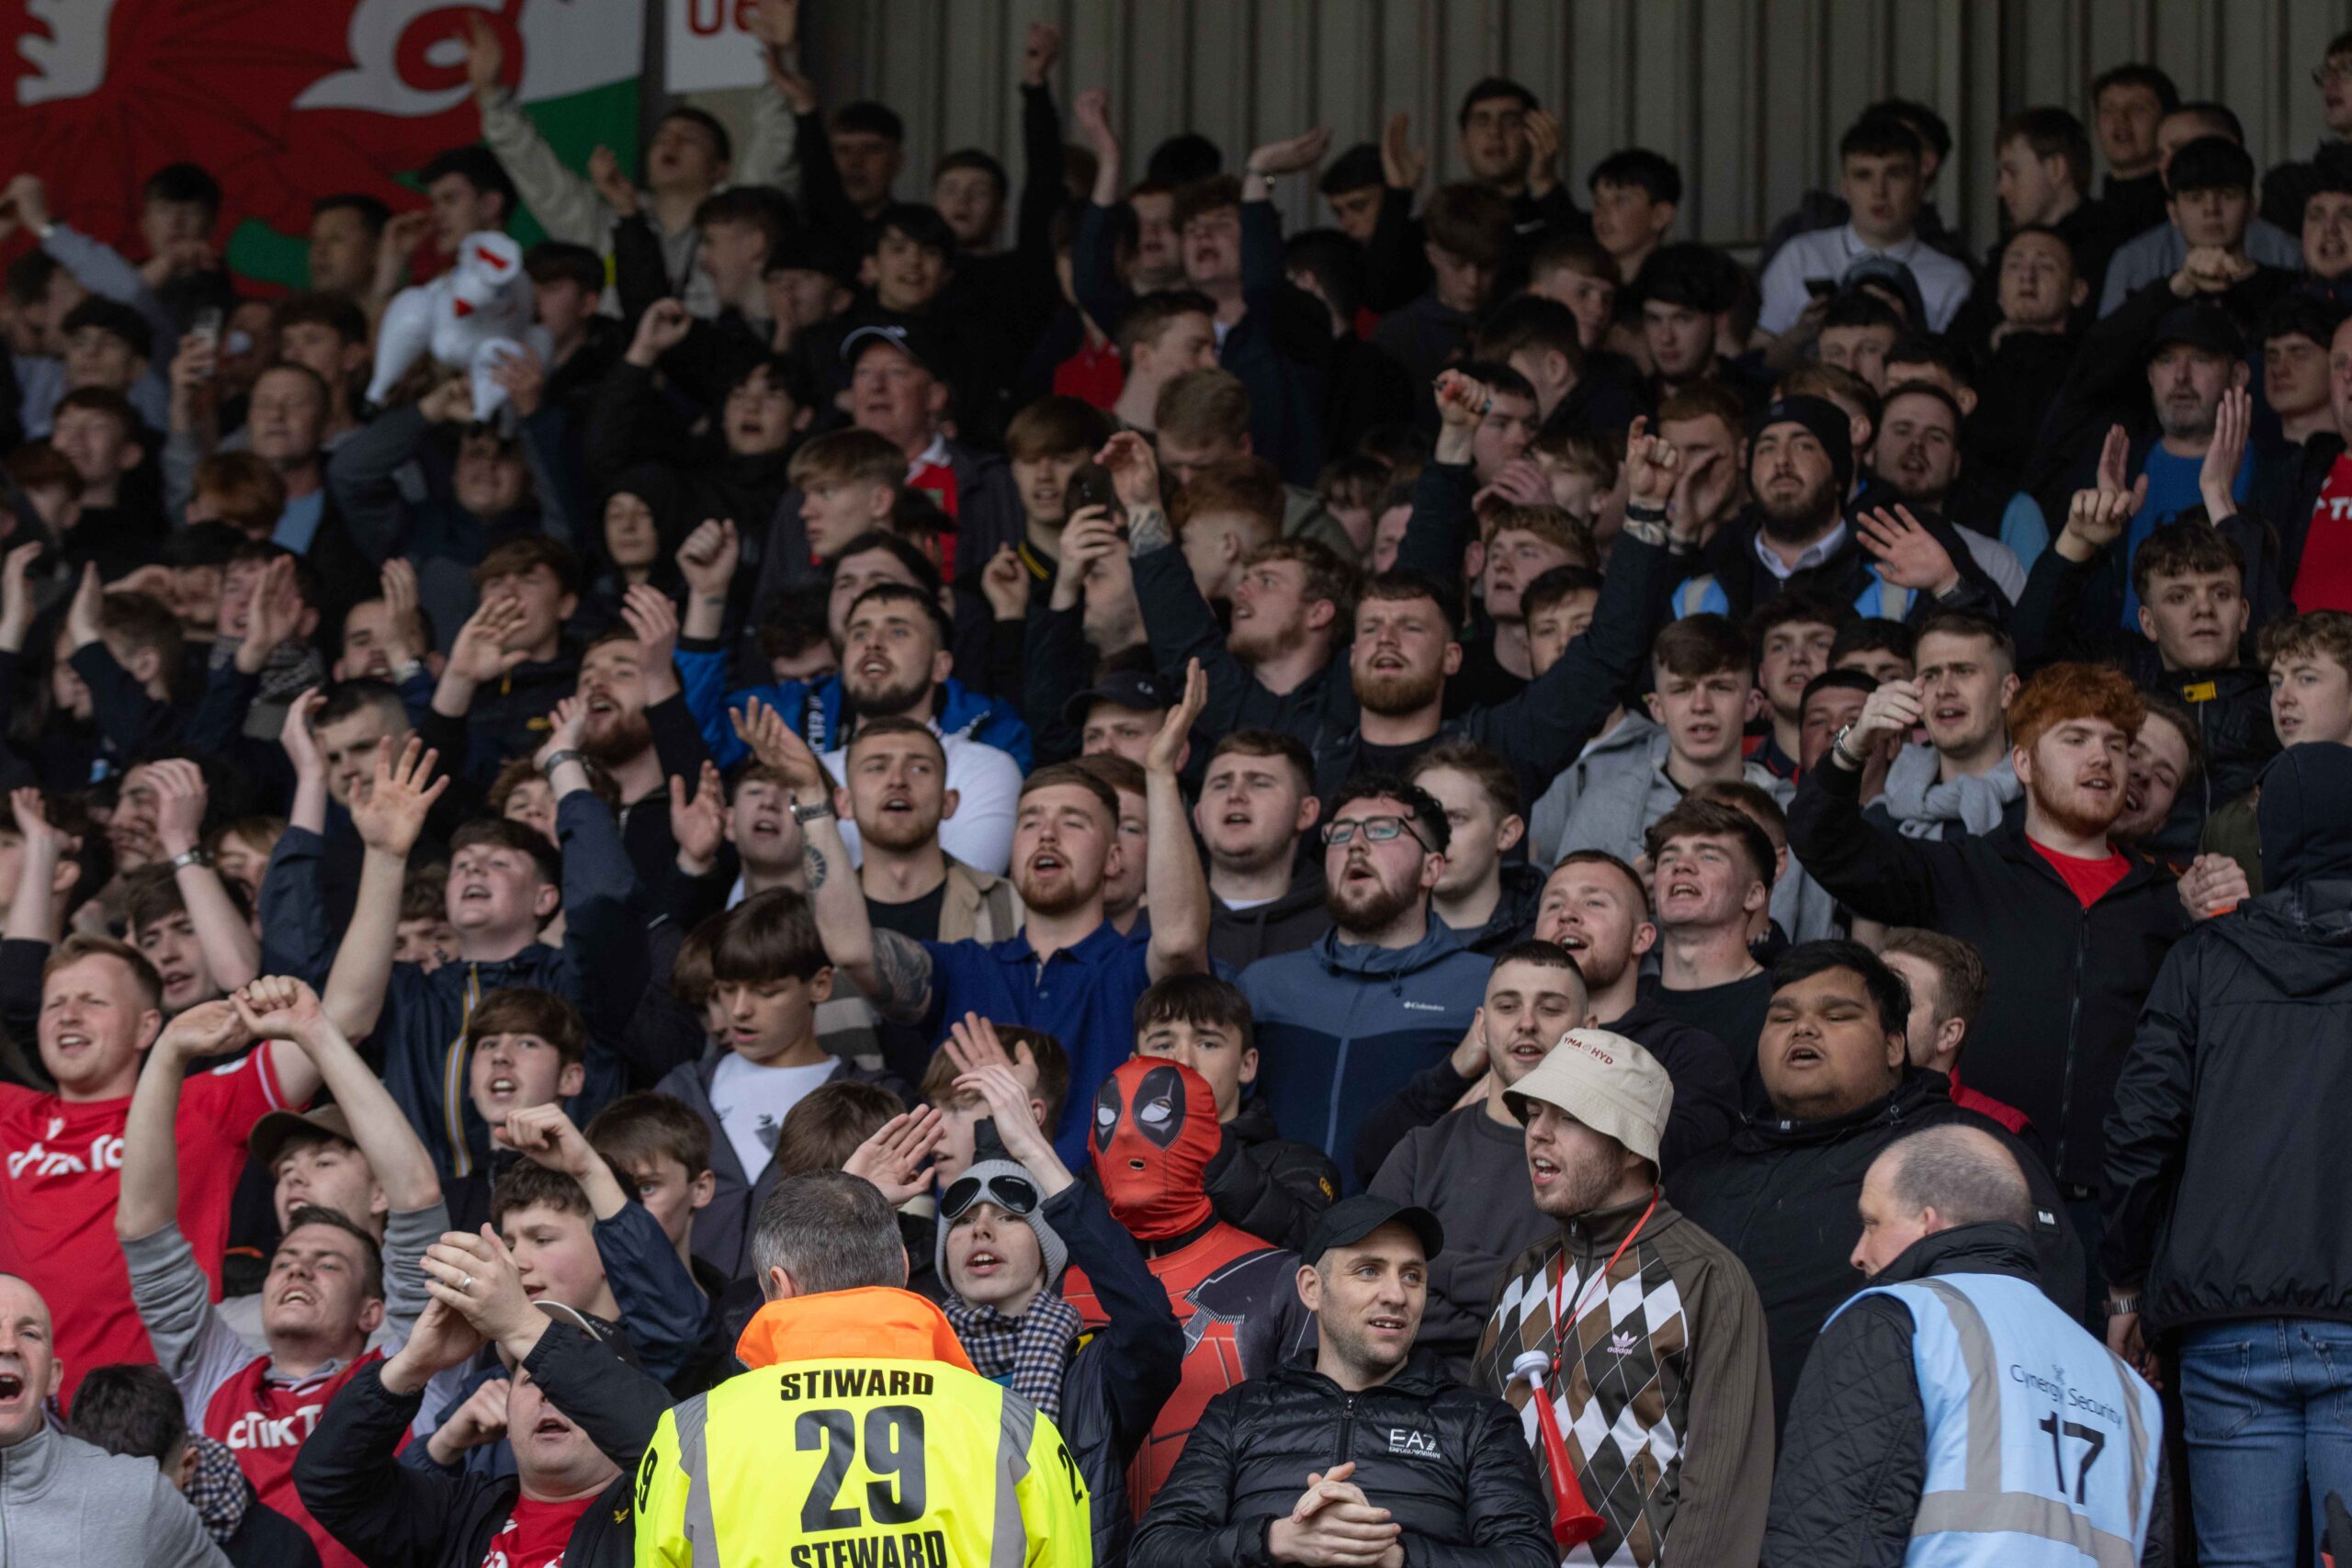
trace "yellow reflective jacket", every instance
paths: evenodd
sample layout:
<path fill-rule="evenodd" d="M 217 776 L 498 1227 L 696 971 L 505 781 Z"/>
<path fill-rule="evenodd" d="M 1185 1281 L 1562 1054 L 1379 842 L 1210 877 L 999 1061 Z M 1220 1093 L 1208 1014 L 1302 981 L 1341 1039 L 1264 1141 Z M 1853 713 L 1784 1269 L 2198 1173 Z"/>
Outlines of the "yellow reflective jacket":
<path fill-rule="evenodd" d="M 1023 1399 L 974 1371 L 945 1316 L 929 1301 L 902 1290 L 873 1288 L 774 1301 L 756 1314 L 739 1342 L 738 1356 L 752 1369 L 664 1415 L 636 1481 L 637 1568 L 1093 1568 L 1088 1495 L 1077 1463 L 1053 1423 Z"/>

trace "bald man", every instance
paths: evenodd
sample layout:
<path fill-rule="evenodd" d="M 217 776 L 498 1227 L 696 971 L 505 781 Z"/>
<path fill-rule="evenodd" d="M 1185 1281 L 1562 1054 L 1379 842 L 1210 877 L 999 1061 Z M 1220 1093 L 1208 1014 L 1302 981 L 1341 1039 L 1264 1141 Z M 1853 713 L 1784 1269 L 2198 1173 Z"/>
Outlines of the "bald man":
<path fill-rule="evenodd" d="M 1871 1283 L 1830 1318 L 1807 1359 L 1791 1409 L 1774 1485 L 1763 1561 L 1771 1564 L 1895 1564 L 1920 1551 L 1929 1560 L 2082 1564 L 2168 1561 L 2161 1459 L 2161 1414 L 2155 1393 L 2134 1371 L 2043 1295 L 2036 1281 L 2032 1199 L 2022 1169 L 1999 1140 L 1979 1128 L 1947 1123 L 1891 1143 L 1867 1169 L 1859 1201 L 1862 1229 L 1851 1260 Z"/>
<path fill-rule="evenodd" d="M 6 1522 L 0 1554 L 11 1562 L 73 1562 L 93 1568 L 227 1568 L 227 1560 L 207 1535 L 199 1517 L 153 1461 L 134 1456 L 116 1456 L 51 1427 L 45 1405 L 62 1383 L 64 1367 L 55 1355 L 50 1309 L 37 1290 L 17 1275 L 0 1274 L 0 1519 Z"/>

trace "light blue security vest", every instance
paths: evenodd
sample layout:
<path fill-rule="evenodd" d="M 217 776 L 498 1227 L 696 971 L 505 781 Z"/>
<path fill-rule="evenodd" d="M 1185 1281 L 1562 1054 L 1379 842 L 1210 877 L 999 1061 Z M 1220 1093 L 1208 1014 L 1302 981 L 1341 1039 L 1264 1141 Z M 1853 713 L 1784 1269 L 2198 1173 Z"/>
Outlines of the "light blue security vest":
<path fill-rule="evenodd" d="M 2149 1525 L 2155 1485 L 2162 1418 L 2157 1395 L 2138 1375 L 2023 1280 L 1990 1273 L 1947 1275 L 1862 1291 L 1853 1299 L 1880 1294 L 1902 1301 L 1914 1317 L 1914 1365 L 1927 1419 L 1927 1474 L 1905 1563 L 1918 1568 L 2137 1568 Z"/>

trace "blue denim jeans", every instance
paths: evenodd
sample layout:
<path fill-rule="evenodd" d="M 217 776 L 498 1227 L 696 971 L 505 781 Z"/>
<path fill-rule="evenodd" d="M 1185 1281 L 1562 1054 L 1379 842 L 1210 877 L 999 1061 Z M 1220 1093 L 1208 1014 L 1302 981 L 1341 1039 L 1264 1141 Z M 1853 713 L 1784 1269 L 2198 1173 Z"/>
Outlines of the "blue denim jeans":
<path fill-rule="evenodd" d="M 2333 1490 L 2352 1497 L 2352 1325 L 2316 1319 L 2281 1317 L 2237 1320 L 2191 1328 L 2181 1335 L 2179 1373 L 2192 1506 L 2201 1568 L 2270 1568 L 2295 1562 L 2305 1515 L 2316 1541 L 2324 1527 L 2324 1499 Z"/>

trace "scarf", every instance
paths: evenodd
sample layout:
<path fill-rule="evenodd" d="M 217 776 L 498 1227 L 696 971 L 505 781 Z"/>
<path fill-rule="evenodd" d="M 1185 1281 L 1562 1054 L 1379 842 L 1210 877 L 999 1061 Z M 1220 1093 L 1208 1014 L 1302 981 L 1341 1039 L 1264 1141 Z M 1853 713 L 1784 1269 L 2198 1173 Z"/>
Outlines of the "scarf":
<path fill-rule="evenodd" d="M 281 731 L 287 708 L 301 694 L 326 682 L 326 663 L 319 650 L 307 640 L 290 639 L 273 649 L 257 679 L 257 689 L 243 719 L 243 734 L 257 739 L 275 739 Z M 215 642 L 210 662 L 216 670 L 232 662 L 242 639 L 222 637 Z"/>
<path fill-rule="evenodd" d="M 2022 791 L 2010 759 L 2006 756 L 1987 774 L 1939 782 L 1939 755 L 1932 745 L 1906 746 L 1897 756 L 1888 773 L 1883 799 L 1901 835 L 1915 839 L 1939 839 L 1945 822 L 1959 822 L 1970 836 L 1985 834 L 1999 826 L 2007 806 L 2020 798 Z"/>
<path fill-rule="evenodd" d="M 1079 1312 L 1054 1291 L 1040 1292 L 1021 1317 L 1007 1317 L 991 1306 L 972 1304 L 950 1293 L 943 1307 L 975 1370 L 982 1376 L 1006 1384 L 1050 1419 L 1059 1419 L 1061 1389 L 1082 1325 Z"/>

